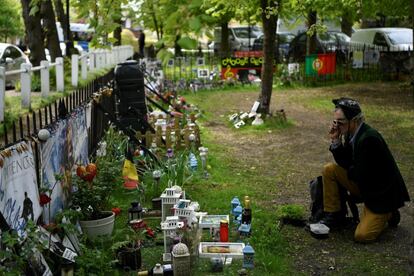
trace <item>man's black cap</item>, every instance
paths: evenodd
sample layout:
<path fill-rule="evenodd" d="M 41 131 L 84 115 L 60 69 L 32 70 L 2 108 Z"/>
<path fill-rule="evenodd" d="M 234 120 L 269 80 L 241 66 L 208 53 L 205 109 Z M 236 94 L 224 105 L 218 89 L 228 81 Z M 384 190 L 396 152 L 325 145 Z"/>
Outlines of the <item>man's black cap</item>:
<path fill-rule="evenodd" d="M 359 104 L 356 100 L 349 98 L 345 98 L 344 97 L 337 99 L 333 99 L 332 102 L 334 103 L 336 108 L 340 108 L 343 112 L 346 118 L 349 120 L 353 119 L 353 118 L 361 113 L 361 109 Z"/>

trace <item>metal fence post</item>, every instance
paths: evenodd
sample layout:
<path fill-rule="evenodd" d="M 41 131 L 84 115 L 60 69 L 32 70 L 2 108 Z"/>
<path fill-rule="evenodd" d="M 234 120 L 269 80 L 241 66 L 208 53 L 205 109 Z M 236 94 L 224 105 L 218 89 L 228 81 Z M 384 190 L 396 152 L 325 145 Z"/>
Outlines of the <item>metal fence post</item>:
<path fill-rule="evenodd" d="M 23 70 L 21 73 L 21 104 L 22 108 L 31 108 L 31 68 L 32 68 L 31 64 L 24 63 L 22 64 L 21 65 L 21 70 Z"/>
<path fill-rule="evenodd" d="M 64 92 L 64 61 L 62 57 L 58 57 L 60 58 L 56 58 L 56 88 L 57 92 Z"/>
<path fill-rule="evenodd" d="M 3 122 L 4 120 L 5 101 L 5 94 L 6 82 L 5 69 L 4 67 L 0 67 L 0 122 Z"/>
<path fill-rule="evenodd" d="M 84 80 L 88 79 L 87 78 L 87 56 L 85 55 L 84 54 L 81 58 L 81 78 Z"/>
<path fill-rule="evenodd" d="M 41 79 L 41 96 L 44 98 L 48 97 L 50 90 L 50 80 L 49 65 L 49 61 L 45 60 L 47 61 L 41 61 L 40 65 L 42 67 L 40 71 Z"/>
<path fill-rule="evenodd" d="M 72 64 L 71 62 L 72 84 L 73 87 L 77 87 L 78 86 L 79 72 L 79 55 L 75 54 L 71 57 Z"/>

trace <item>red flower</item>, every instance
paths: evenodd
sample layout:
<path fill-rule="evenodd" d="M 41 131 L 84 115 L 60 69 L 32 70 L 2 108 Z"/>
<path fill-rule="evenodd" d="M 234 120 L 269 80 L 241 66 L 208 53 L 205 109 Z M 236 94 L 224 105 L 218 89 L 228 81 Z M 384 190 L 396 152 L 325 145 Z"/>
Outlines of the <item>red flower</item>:
<path fill-rule="evenodd" d="M 147 227 L 146 230 L 146 235 L 151 238 L 154 238 L 155 236 L 155 234 L 153 230 L 149 227 Z"/>
<path fill-rule="evenodd" d="M 42 193 L 41 195 L 40 193 L 40 201 L 39 199 L 40 204 L 42 207 L 47 204 L 51 201 L 51 198 L 46 194 Z"/>
<path fill-rule="evenodd" d="M 117 216 L 121 213 L 121 209 L 118 207 L 114 207 L 116 208 L 112 208 L 112 212 L 116 214 L 114 215 Z"/>

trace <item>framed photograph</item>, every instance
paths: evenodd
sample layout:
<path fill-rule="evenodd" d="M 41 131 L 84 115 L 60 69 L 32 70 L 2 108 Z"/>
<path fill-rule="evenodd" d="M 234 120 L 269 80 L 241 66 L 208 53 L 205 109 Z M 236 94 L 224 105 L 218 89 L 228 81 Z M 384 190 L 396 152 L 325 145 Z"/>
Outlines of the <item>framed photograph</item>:
<path fill-rule="evenodd" d="M 208 78 L 209 76 L 209 70 L 207 69 L 198 69 L 198 73 L 197 74 L 198 78 Z"/>
<path fill-rule="evenodd" d="M 199 66 L 204 66 L 205 65 L 205 61 L 203 57 L 198 57 L 196 61 L 196 65 Z"/>

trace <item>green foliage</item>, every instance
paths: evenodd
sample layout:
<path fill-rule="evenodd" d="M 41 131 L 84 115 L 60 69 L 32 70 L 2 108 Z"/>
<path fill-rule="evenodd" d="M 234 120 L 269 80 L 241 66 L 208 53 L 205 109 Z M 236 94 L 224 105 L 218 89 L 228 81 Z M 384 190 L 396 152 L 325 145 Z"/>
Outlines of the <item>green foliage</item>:
<path fill-rule="evenodd" d="M 15 231 L 2 233 L 2 242 L 5 247 L 3 250 L 0 250 L 0 258 L 2 261 L 2 265 L 0 265 L 0 274 L 15 275 L 20 275 L 24 274 L 29 261 L 33 256 L 34 251 L 37 250 L 41 252 L 47 248 L 47 242 L 42 239 L 40 231 L 33 221 L 29 220 L 26 225 L 25 230 L 25 236 L 23 237 L 19 236 Z"/>
<path fill-rule="evenodd" d="M 31 91 L 36 92 L 40 92 L 41 90 L 41 81 L 40 74 L 33 74 L 31 80 Z"/>
<path fill-rule="evenodd" d="M 108 35 L 113 32 L 116 28 L 120 26 L 119 19 L 122 15 L 122 5 L 128 4 L 128 0 L 101 0 L 93 1 L 75 0 L 71 3 L 78 13 L 78 17 L 83 19 L 87 19 L 90 27 L 94 29 L 95 34 L 92 39 L 91 43 L 93 47 L 107 47 L 114 42 L 114 39 L 109 37 Z M 89 16 L 92 14 L 94 16 Z"/>
<path fill-rule="evenodd" d="M 20 6 L 19 1 L 15 0 L 0 0 L 0 42 L 7 42 L 8 39 L 19 36 L 23 34 L 23 27 L 21 15 L 21 10 Z"/>
<path fill-rule="evenodd" d="M 114 258 L 112 253 L 110 250 L 106 250 L 93 244 L 83 244 L 82 242 L 81 247 L 82 254 L 76 258 L 76 275 L 119 275 L 113 267 L 114 262 Z"/>
<path fill-rule="evenodd" d="M 74 184 L 78 189 L 71 195 L 73 207 L 74 206 L 80 207 L 83 220 L 97 219 L 101 217 L 102 212 L 109 210 L 109 199 L 111 195 L 111 192 L 115 187 L 120 186 L 121 178 L 121 165 L 115 165 L 106 155 L 105 157 L 96 159 L 96 164 L 98 168 L 98 173 L 92 182 L 85 181 L 77 177 L 73 179 Z"/>
<path fill-rule="evenodd" d="M 181 47 L 185 49 L 195 49 L 197 46 L 198 42 L 196 40 L 189 37 L 181 37 L 177 43 L 181 46 L 179 47 Z"/>
<path fill-rule="evenodd" d="M 286 205 L 281 205 L 277 207 L 276 213 L 276 217 L 279 219 L 291 219 L 300 220 L 304 218 L 305 212 L 304 207 L 300 205 L 292 204 L 288 204 Z"/>
<path fill-rule="evenodd" d="M 73 180 L 74 184 L 77 189 L 71 196 L 72 201 L 72 205 L 80 207 L 82 219 L 95 219 L 100 217 L 102 212 L 110 209 L 110 199 L 112 191 L 117 187 L 121 186 L 122 179 L 121 177 L 122 163 L 121 159 L 125 151 L 124 148 L 126 144 L 126 137 L 116 132 L 114 128 L 110 127 L 103 140 L 107 143 L 106 150 L 106 155 L 96 157 L 97 174 L 92 182 L 85 181 L 76 176 Z"/>

